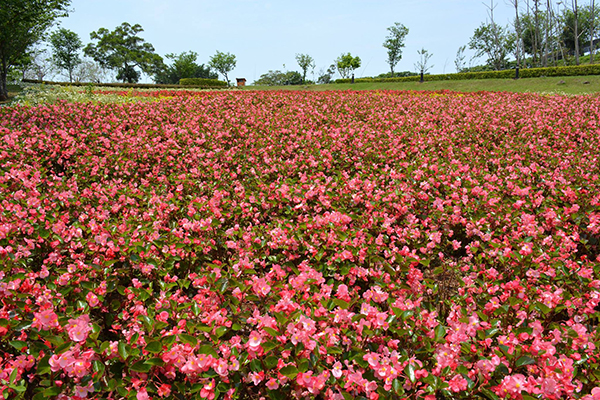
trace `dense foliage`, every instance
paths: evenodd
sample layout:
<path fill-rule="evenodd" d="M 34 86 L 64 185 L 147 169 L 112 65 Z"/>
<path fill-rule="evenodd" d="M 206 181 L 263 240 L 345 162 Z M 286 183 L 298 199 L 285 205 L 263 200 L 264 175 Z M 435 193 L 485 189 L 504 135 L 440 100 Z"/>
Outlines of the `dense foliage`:
<path fill-rule="evenodd" d="M 8 100 L 7 80 L 11 67 L 22 63 L 32 45 L 40 41 L 47 30 L 52 26 L 56 19 L 67 15 L 70 0 L 3 0 L 0 9 L 0 101 Z"/>
<path fill-rule="evenodd" d="M 128 104 L 61 104 L 0 108 L 0 391 L 4 398 L 186 399 L 191 398 L 405 398 L 598 398 L 600 274 L 600 152 L 597 141 L 600 119 L 599 98 L 487 93 L 317 92 L 239 92 L 172 92 L 162 101 Z"/>

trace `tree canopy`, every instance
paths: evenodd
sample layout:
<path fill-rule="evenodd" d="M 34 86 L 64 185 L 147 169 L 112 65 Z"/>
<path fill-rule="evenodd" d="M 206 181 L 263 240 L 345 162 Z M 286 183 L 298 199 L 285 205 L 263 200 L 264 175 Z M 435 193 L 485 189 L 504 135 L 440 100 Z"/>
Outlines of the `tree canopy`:
<path fill-rule="evenodd" d="M 73 82 L 73 71 L 82 61 L 79 55 L 79 52 L 83 45 L 78 35 L 74 32 L 64 28 L 61 28 L 50 35 L 50 43 L 53 55 L 52 56 L 53 63 L 59 68 L 68 72 L 70 82 Z"/>
<path fill-rule="evenodd" d="M 209 66 L 217 71 L 223 75 L 229 87 L 229 82 L 228 73 L 234 69 L 236 65 L 236 56 L 230 53 L 225 53 L 217 51 L 215 55 L 211 57 L 209 62 Z"/>
<path fill-rule="evenodd" d="M 361 65 L 361 60 L 358 56 L 354 57 L 349 53 L 340 55 L 336 60 L 336 66 L 338 71 L 342 78 L 349 78 L 354 70 L 358 69 Z"/>
<path fill-rule="evenodd" d="M 405 39 L 409 32 L 409 29 L 400 23 L 396 22 L 393 26 L 387 28 L 389 33 L 384 42 L 383 47 L 387 49 L 388 57 L 387 62 L 390 66 L 391 74 L 392 78 L 394 75 L 394 69 L 402 57 L 402 50 L 405 46 Z"/>
<path fill-rule="evenodd" d="M 0 101 L 8 100 L 7 79 L 10 68 L 22 59 L 28 48 L 43 38 L 44 33 L 51 27 L 57 18 L 67 16 L 70 0 L 3 0 L 0 9 Z"/>
<path fill-rule="evenodd" d="M 156 54 L 153 46 L 137 35 L 144 30 L 139 24 L 131 25 L 126 21 L 112 31 L 102 28 L 89 34 L 92 40 L 97 40 L 97 44 L 90 43 L 84 48 L 84 53 L 94 59 L 103 67 L 115 70 L 117 71 L 117 79 L 124 82 L 133 83 L 138 82 L 140 78 L 140 73 L 138 69 L 147 74 L 154 74 L 156 70 L 162 63 L 162 57 Z"/>
<path fill-rule="evenodd" d="M 181 79 L 188 78 L 194 78 L 217 79 L 218 75 L 207 66 L 196 62 L 198 55 L 196 52 L 191 51 L 178 54 L 167 54 L 165 58 L 173 61 L 170 65 L 162 64 L 157 70 L 154 77 L 155 83 L 166 84 L 178 84 Z"/>
<path fill-rule="evenodd" d="M 306 75 L 309 68 L 314 68 L 315 64 L 314 60 L 310 55 L 306 54 L 296 54 L 296 60 L 302 71 L 302 82 L 304 83 L 306 80 Z"/>

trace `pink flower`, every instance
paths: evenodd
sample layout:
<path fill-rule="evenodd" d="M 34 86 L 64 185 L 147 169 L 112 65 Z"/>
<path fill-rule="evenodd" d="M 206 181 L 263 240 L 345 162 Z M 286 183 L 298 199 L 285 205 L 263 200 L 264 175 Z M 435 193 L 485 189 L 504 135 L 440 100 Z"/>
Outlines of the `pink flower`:
<path fill-rule="evenodd" d="M 45 330 L 49 330 L 55 328 L 59 326 L 57 316 L 52 309 L 47 309 L 40 312 L 34 313 L 34 316 L 32 326 L 38 329 Z"/>
<path fill-rule="evenodd" d="M 69 319 L 67 329 L 68 334 L 71 340 L 78 342 L 82 342 L 86 340 L 90 331 L 92 331 L 92 327 L 89 319 L 89 315 L 83 315 L 75 319 Z"/>
<path fill-rule="evenodd" d="M 138 390 L 136 397 L 137 400 L 149 400 L 150 398 L 147 392 L 146 388 L 142 388 Z"/>
<path fill-rule="evenodd" d="M 165 383 L 166 384 L 163 384 L 159 387 L 157 389 L 157 394 L 162 397 L 165 397 L 170 395 L 171 391 L 171 385 L 169 385 Z"/>
<path fill-rule="evenodd" d="M 260 334 L 256 331 L 252 331 L 252 332 L 247 343 L 248 346 L 251 350 L 256 351 L 260 345 L 262 341 L 262 338 Z"/>
<path fill-rule="evenodd" d="M 450 389 L 451 390 L 456 393 L 464 391 L 467 389 L 468 382 L 460 375 L 456 375 L 449 381 L 448 382 Z"/>
<path fill-rule="evenodd" d="M 86 300 L 88 303 L 90 307 L 95 307 L 99 304 L 99 300 L 97 296 L 92 292 L 88 292 L 88 293 L 86 296 Z"/>
<path fill-rule="evenodd" d="M 214 391 L 215 387 L 215 383 L 214 379 L 212 380 L 211 380 L 207 383 L 205 385 L 201 390 L 200 395 L 201 397 L 206 398 L 210 400 L 214 399 L 215 395 Z"/>
<path fill-rule="evenodd" d="M 267 381 L 266 385 L 269 390 L 275 390 L 279 388 L 279 384 L 277 380 L 273 378 L 272 378 Z"/>
<path fill-rule="evenodd" d="M 337 379 L 341 377 L 343 373 L 342 370 L 342 364 L 338 361 L 333 365 L 332 374 L 336 379 Z"/>

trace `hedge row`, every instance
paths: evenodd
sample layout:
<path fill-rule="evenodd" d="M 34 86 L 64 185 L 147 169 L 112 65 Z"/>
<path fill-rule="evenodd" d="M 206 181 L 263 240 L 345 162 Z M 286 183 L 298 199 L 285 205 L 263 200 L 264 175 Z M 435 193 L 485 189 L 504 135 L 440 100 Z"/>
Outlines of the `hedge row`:
<path fill-rule="evenodd" d="M 93 85 L 95 87 L 112 87 L 125 88 L 148 89 L 160 88 L 163 89 L 180 89 L 183 84 L 178 85 L 174 84 L 157 84 L 135 83 L 99 83 L 77 82 L 58 82 L 41 80 L 23 79 L 22 83 L 40 84 L 66 86 L 78 86 L 76 87 Z M 207 82 L 201 83 L 195 83 L 185 84 L 186 88 L 208 88 L 208 89 L 226 86 L 227 83 L 216 80 L 208 79 L 198 79 Z M 216 84 L 213 82 L 219 82 Z"/>
<path fill-rule="evenodd" d="M 226 87 L 227 83 L 223 81 L 216 79 L 194 78 L 184 78 L 179 81 L 179 85 L 184 86 L 195 86 L 216 87 Z"/>
<path fill-rule="evenodd" d="M 535 68 L 520 69 L 519 74 L 520 78 L 550 77 L 567 76 L 600 75 L 600 64 L 588 65 L 557 67 Z M 448 74 L 424 75 L 424 81 L 457 80 L 482 79 L 511 79 L 515 77 L 515 70 L 503 70 L 499 71 L 486 71 Z M 407 77 L 385 78 L 361 78 L 355 79 L 356 83 L 365 82 L 413 82 L 421 80 L 419 76 L 409 76 Z M 334 83 L 350 83 L 351 79 L 338 79 Z"/>

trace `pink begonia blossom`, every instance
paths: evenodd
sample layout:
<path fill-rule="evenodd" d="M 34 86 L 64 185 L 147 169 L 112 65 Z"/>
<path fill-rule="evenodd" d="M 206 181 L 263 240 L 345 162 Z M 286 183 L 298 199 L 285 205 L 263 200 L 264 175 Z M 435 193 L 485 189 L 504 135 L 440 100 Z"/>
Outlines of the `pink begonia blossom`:
<path fill-rule="evenodd" d="M 248 340 L 247 344 L 250 349 L 254 350 L 258 348 L 262 342 L 262 336 L 256 331 L 252 331 Z"/>
<path fill-rule="evenodd" d="M 67 331 L 70 339 L 76 342 L 82 342 L 86 340 L 90 331 L 92 331 L 92 327 L 90 323 L 89 315 L 83 315 L 75 319 L 68 319 Z"/>
<path fill-rule="evenodd" d="M 143 388 L 139 389 L 136 395 L 136 399 L 139 400 L 149 400 L 150 398 L 146 388 Z"/>
<path fill-rule="evenodd" d="M 97 296 L 92 292 L 88 292 L 88 293 L 86 296 L 86 300 L 90 306 L 90 307 L 94 307 L 98 306 L 100 302 Z"/>
<path fill-rule="evenodd" d="M 43 330 L 48 330 L 59 327 L 57 314 L 51 309 L 47 309 L 42 311 L 34 313 L 34 316 L 32 326 L 38 329 Z"/>

